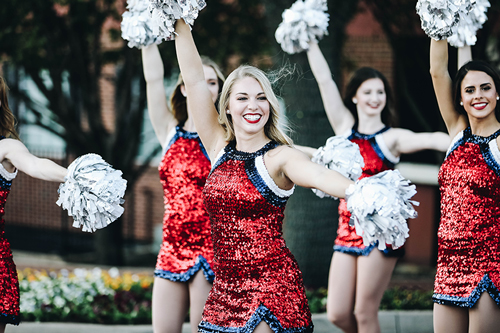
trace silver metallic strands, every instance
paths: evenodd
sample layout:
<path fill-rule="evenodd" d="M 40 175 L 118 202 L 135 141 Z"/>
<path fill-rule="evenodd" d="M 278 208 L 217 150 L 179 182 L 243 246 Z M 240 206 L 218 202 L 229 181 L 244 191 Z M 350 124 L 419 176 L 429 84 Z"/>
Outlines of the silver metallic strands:
<path fill-rule="evenodd" d="M 358 145 L 341 136 L 334 136 L 327 139 L 325 146 L 319 147 L 311 160 L 314 162 L 324 166 L 329 169 L 334 170 L 346 177 L 354 181 L 358 179 L 361 176 L 364 165 L 364 160 L 360 153 Z M 320 198 L 331 196 L 317 189 L 311 189 Z"/>
<path fill-rule="evenodd" d="M 486 22 L 487 18 L 486 12 L 491 5 L 488 0 L 476 0 L 476 3 L 472 10 L 466 15 L 462 16 L 456 27 L 456 31 L 453 36 L 449 37 L 448 41 L 452 46 L 457 47 L 471 46 L 475 44 L 477 40 L 476 35 L 477 31 L 482 28 L 483 24 Z"/>
<path fill-rule="evenodd" d="M 124 202 L 123 197 L 124 196 L 127 182 L 121 177 L 122 172 L 114 169 L 97 154 L 87 154 L 78 158 L 69 165 L 65 182 L 60 185 L 59 190 L 59 200 L 55 203 L 68 211 L 68 215 L 74 218 L 73 226 L 77 228 L 82 227 L 82 231 L 91 232 L 107 226 L 121 216 L 124 210 L 120 205 Z"/>
<path fill-rule="evenodd" d="M 327 4 L 326 0 L 298 0 L 290 8 L 285 10 L 282 15 L 283 21 L 278 27 L 275 33 L 275 37 L 277 41 L 281 46 L 284 51 L 290 54 L 301 52 L 309 49 L 309 42 L 313 41 L 317 41 L 323 38 L 323 36 L 328 34 L 327 27 L 328 29 L 329 14 L 325 13 L 327 9 Z"/>
<path fill-rule="evenodd" d="M 135 47 L 139 49 L 155 43 L 160 44 L 163 40 L 153 33 L 150 14 L 148 10 L 148 0 L 128 0 L 127 11 L 123 13 L 121 25 L 122 37 L 123 39 L 128 41 L 128 47 L 133 48 Z"/>

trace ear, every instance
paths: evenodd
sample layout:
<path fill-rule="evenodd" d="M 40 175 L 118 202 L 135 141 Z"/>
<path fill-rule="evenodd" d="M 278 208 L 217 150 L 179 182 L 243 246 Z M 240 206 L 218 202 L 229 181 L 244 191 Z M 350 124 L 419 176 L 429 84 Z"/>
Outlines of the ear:
<path fill-rule="evenodd" d="M 187 97 L 187 94 L 185 86 L 183 84 L 180 86 L 180 90 L 183 96 L 186 97 Z"/>

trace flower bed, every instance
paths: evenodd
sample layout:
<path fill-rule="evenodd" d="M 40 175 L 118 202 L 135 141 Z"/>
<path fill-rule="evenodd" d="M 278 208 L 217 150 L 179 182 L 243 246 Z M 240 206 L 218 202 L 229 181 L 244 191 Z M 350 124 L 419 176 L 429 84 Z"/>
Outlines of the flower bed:
<path fill-rule="evenodd" d="M 95 267 L 94 270 L 76 269 L 71 272 L 64 269 L 58 272 L 26 269 L 18 272 L 20 285 L 20 307 L 22 321 L 63 321 L 112 324 L 146 324 L 151 323 L 151 301 L 153 276 L 144 274 L 119 273 L 118 269 L 112 268 L 108 272 Z"/>

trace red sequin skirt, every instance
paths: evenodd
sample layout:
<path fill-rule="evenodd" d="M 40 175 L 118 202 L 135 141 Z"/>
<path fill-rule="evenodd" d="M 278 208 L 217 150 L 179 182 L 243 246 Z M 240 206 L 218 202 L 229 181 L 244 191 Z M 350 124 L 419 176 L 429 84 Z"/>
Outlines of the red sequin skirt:
<path fill-rule="evenodd" d="M 19 285 L 17 272 L 15 264 L 13 261 L 12 257 L 0 258 L 0 282 L 1 280 L 0 289 L 0 322 L 18 325 L 20 320 L 19 295 Z"/>

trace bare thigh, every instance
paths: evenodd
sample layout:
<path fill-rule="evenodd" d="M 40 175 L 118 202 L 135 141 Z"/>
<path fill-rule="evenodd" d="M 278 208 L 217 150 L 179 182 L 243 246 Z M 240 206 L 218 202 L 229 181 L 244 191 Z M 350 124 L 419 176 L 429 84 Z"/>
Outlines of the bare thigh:
<path fill-rule="evenodd" d="M 469 310 L 469 333 L 492 333 L 500 331 L 500 308 L 486 291 L 481 296 L 477 304 L 473 308 Z"/>
<path fill-rule="evenodd" d="M 152 307 L 153 329 L 155 333 L 180 333 L 182 330 L 182 325 L 187 314 L 189 306 L 189 292 L 187 283 L 173 282 L 169 280 L 156 277 L 154 281 L 152 300 Z"/>
<path fill-rule="evenodd" d="M 327 310 L 329 317 L 340 314 L 341 315 L 352 316 L 354 309 L 356 274 L 356 265 L 357 257 L 340 252 L 335 252 L 332 257 L 329 274 L 327 304 Z"/>
<path fill-rule="evenodd" d="M 195 275 L 189 282 L 190 315 L 191 331 L 194 333 L 196 333 L 198 324 L 201 322 L 203 310 L 209 293 L 212 287 L 211 283 L 207 281 L 202 271 L 200 269 Z"/>
<path fill-rule="evenodd" d="M 446 333 L 450 332 L 457 333 L 467 333 L 469 324 L 469 309 L 457 307 L 437 304 L 435 302 L 433 312 L 433 324 L 435 333 Z"/>

